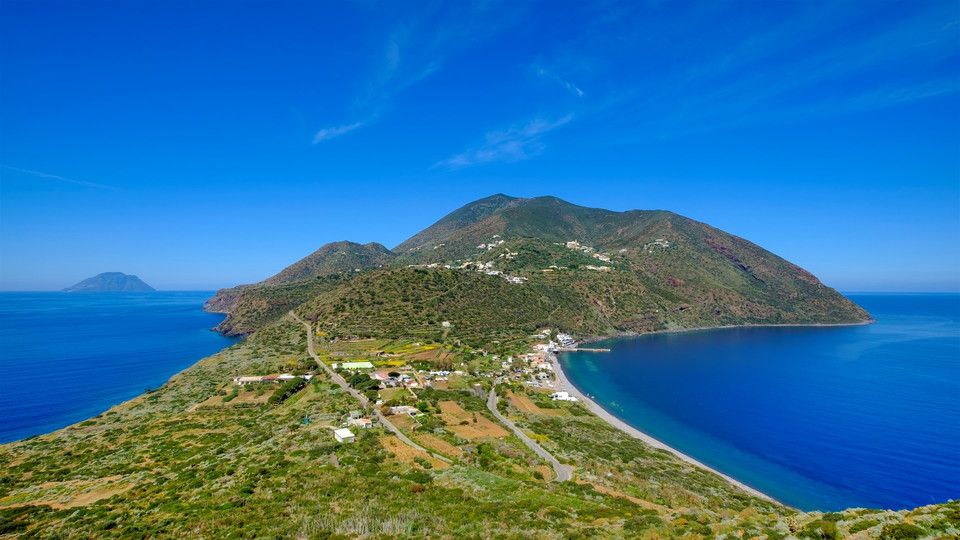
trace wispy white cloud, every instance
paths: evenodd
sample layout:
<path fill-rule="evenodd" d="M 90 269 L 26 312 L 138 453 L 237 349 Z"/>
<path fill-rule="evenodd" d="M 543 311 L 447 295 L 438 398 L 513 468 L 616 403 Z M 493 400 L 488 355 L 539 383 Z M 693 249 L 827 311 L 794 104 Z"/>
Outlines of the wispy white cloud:
<path fill-rule="evenodd" d="M 55 181 L 77 185 L 99 189 L 111 190 L 115 190 L 115 187 L 108 185 L 84 180 L 80 180 L 43 172 L 34 170 L 26 169 L 4 165 L 0 165 L 0 169 L 6 170 L 17 174 L 29 176 L 42 179 Z"/>
<path fill-rule="evenodd" d="M 494 131 L 487 133 L 483 144 L 435 164 L 433 168 L 457 169 L 494 162 L 514 162 L 523 160 L 540 155 L 546 146 L 541 140 L 544 135 L 569 123 L 573 118 L 572 114 L 555 119 L 549 120 L 540 118 L 502 130 Z"/>
<path fill-rule="evenodd" d="M 917 4 L 892 17 L 878 16 L 888 4 L 876 5 L 874 10 L 843 3 L 826 6 L 801 4 L 790 15 L 771 21 L 766 27 L 750 22 L 736 29 L 739 39 L 730 39 L 705 25 L 701 33 L 705 43 L 716 44 L 684 51 L 683 62 L 664 62 L 605 92 L 596 80 L 587 79 L 596 87 L 589 109 L 577 110 L 579 117 L 592 116 L 596 124 L 604 123 L 608 133 L 618 132 L 620 140 L 660 139 L 732 128 L 842 115 L 855 111 L 876 110 L 960 93 L 956 78 L 944 74 L 945 66 L 956 58 L 958 29 L 955 10 L 946 4 Z M 615 32 L 602 26 L 576 44 L 578 50 L 592 50 L 603 64 L 602 73 L 624 72 L 634 59 L 619 54 L 620 40 L 608 41 Z M 651 30 L 654 50 L 665 39 Z"/>
<path fill-rule="evenodd" d="M 555 73 L 540 66 L 536 66 L 535 69 L 538 76 L 545 79 L 553 81 L 572 94 L 578 97 L 584 97 L 584 92 L 577 85 L 561 77 Z"/>
<path fill-rule="evenodd" d="M 313 144 L 332 139 L 351 132 L 362 127 L 367 124 L 364 122 L 355 122 L 355 123 L 333 126 L 321 129 L 315 133 L 313 140 Z"/>
<path fill-rule="evenodd" d="M 521 3 L 510 2 L 498 3 L 480 1 L 439 3 L 393 23 L 384 33 L 384 41 L 370 72 L 369 80 L 362 84 L 353 104 L 355 117 L 364 118 L 362 122 L 322 129 L 314 136 L 314 143 L 329 139 L 375 123 L 391 105 L 394 97 L 429 78 L 442 69 L 452 58 L 500 33 L 518 22 L 527 8 Z"/>
<path fill-rule="evenodd" d="M 366 90 L 358 99 L 358 106 L 378 109 L 394 96 L 435 74 L 455 56 L 489 39 L 517 23 L 525 9 L 521 4 L 485 2 L 472 2 L 436 3 L 432 7 L 396 23 L 388 34 L 382 55 Z"/>

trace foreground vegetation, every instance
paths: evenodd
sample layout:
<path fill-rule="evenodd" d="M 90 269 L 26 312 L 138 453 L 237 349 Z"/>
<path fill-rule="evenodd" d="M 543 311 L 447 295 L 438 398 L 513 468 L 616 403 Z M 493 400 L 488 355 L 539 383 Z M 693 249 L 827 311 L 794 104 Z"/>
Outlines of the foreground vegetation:
<path fill-rule="evenodd" d="M 308 537 L 405 536 L 460 537 L 827 538 L 854 535 L 885 538 L 952 537 L 960 531 L 960 505 L 952 503 L 907 511 L 850 510 L 834 514 L 802 513 L 750 496 L 710 473 L 691 466 L 614 429 L 575 403 L 552 402 L 541 392 L 518 384 L 500 389 L 505 413 L 559 459 L 574 466 L 574 482 L 551 483 L 551 469 L 489 415 L 475 385 L 486 389 L 499 361 L 467 346 L 405 338 L 319 340 L 318 351 L 324 362 L 368 360 L 383 369 L 418 373 L 416 369 L 437 366 L 462 372 L 430 388 L 383 390 L 388 405 L 414 404 L 420 415 L 390 417 L 412 440 L 452 460 L 452 466 L 413 450 L 379 427 L 358 431 L 354 444 L 337 444 L 331 434 L 359 404 L 320 373 L 310 381 L 238 389 L 230 383 L 232 377 L 248 373 L 301 372 L 312 368 L 301 326 L 288 317 L 172 378 L 166 385 L 88 421 L 57 432 L 0 447 L 0 534 L 20 538 L 155 537 Z"/>

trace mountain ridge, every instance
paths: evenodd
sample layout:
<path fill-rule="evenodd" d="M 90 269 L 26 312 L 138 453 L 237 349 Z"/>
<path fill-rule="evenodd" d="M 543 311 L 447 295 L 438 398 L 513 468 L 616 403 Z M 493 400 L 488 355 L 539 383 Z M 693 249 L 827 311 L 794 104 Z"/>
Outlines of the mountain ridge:
<path fill-rule="evenodd" d="M 265 281 L 218 292 L 207 306 L 230 314 L 218 330 L 236 334 L 249 333 L 272 318 L 321 294 L 344 294 L 354 276 L 378 269 L 386 284 L 405 265 L 495 274 L 534 287 L 564 305 L 577 305 L 583 314 L 566 320 L 593 321 L 567 329 L 591 335 L 747 324 L 812 324 L 857 323 L 871 320 L 868 314 L 807 271 L 749 241 L 703 223 L 666 210 L 631 210 L 622 212 L 576 205 L 552 196 L 521 198 L 497 193 L 458 208 L 390 250 L 379 244 L 330 243 Z M 508 306 L 517 288 L 499 291 L 501 306 Z M 348 253 L 350 264 L 334 264 Z M 336 275 L 337 280 L 314 281 Z"/>
<path fill-rule="evenodd" d="M 381 244 L 374 242 L 362 244 L 344 240 L 327 243 L 305 257 L 284 268 L 276 274 L 258 283 L 220 289 L 204 305 L 204 309 L 211 312 L 228 314 L 235 310 L 238 304 L 243 302 L 258 303 L 258 299 L 252 299 L 262 287 L 284 285 L 317 277 L 322 277 L 375 268 L 392 262 L 395 256 L 390 250 Z M 224 321 L 216 330 L 232 335 L 238 335 L 248 332 L 233 327 L 230 321 Z"/>

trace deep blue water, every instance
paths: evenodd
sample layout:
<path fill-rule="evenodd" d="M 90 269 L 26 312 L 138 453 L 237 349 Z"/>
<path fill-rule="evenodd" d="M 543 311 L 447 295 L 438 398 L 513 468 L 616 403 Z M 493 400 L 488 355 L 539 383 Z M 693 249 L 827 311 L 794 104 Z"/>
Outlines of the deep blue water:
<path fill-rule="evenodd" d="M 202 311 L 202 305 L 212 292 L 184 292 L 114 293 L 0 293 L 0 442 L 7 442 L 55 430 L 96 415 L 117 404 L 141 394 L 145 389 L 158 387 L 173 375 L 199 360 L 235 342 L 210 330 L 223 316 Z"/>
<path fill-rule="evenodd" d="M 654 335 L 605 341 L 611 353 L 568 353 L 559 358 L 573 383 L 621 419 L 687 454 L 784 502 L 802 509 L 836 510 L 848 507 L 906 508 L 960 498 L 960 294 L 861 294 L 849 296 L 877 318 L 873 325 L 849 327 L 743 328 Z"/>

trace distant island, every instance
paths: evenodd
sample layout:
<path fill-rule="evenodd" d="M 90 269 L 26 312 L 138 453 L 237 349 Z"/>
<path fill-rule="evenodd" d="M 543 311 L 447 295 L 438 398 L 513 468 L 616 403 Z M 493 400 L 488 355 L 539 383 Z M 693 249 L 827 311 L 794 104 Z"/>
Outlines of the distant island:
<path fill-rule="evenodd" d="M 84 280 L 72 286 L 63 289 L 64 292 L 151 292 L 156 290 L 135 275 L 131 275 L 120 272 L 105 272 Z"/>

